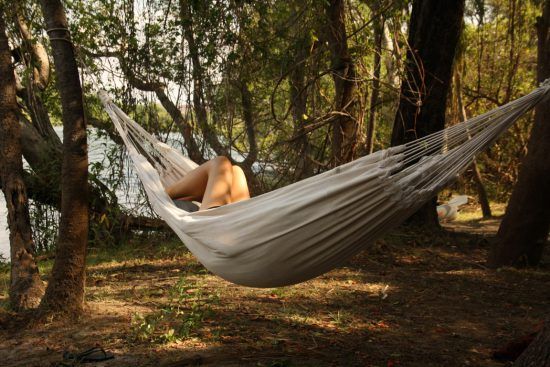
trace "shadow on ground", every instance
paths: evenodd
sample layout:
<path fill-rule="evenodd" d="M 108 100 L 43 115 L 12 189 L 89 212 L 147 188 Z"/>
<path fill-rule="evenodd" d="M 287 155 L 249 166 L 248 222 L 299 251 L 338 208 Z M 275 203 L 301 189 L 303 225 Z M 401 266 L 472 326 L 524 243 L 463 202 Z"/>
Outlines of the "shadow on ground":
<path fill-rule="evenodd" d="M 277 289 L 252 289 L 235 286 L 209 274 L 189 254 L 94 264 L 88 270 L 88 314 L 75 324 L 58 323 L 0 330 L 0 357 L 4 366 L 51 366 L 60 361 L 64 350 L 76 351 L 99 345 L 114 353 L 116 358 L 100 366 L 335 366 L 504 366 L 490 358 L 491 351 L 517 336 L 531 332 L 547 313 L 550 278 L 549 258 L 537 269 L 492 271 L 484 267 L 491 231 L 473 224 L 469 233 L 444 234 L 436 236 L 398 231 L 378 242 L 370 249 L 356 256 L 345 266 L 306 283 Z M 468 223 L 450 229 L 468 230 Z"/>

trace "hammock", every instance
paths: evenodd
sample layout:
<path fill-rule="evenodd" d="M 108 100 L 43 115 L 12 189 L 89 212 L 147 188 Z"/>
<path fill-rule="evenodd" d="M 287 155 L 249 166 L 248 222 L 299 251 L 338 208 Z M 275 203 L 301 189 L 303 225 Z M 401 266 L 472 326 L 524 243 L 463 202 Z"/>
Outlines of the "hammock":
<path fill-rule="evenodd" d="M 177 207 L 163 188 L 179 180 L 198 165 L 166 144 L 160 142 L 118 108 L 104 91 L 99 93 L 100 99 L 124 142 L 153 209 L 168 224 L 203 265 L 213 273 L 233 283 L 254 287 L 278 287 L 306 281 L 344 264 L 346 260 L 363 249 L 380 236 L 406 219 L 469 166 L 476 155 L 487 147 L 514 122 L 543 99 L 550 89 L 550 84 L 546 82 L 529 94 L 479 116 L 406 144 L 379 151 L 310 178 L 247 200 L 199 212 L 188 212 Z"/>

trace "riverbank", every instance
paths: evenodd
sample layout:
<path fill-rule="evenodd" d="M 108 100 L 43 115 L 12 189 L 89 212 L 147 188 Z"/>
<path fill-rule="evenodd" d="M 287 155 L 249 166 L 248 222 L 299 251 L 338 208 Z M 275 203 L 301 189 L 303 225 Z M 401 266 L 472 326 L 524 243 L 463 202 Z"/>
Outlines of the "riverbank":
<path fill-rule="evenodd" d="M 343 267 L 303 284 L 275 289 L 250 289 L 231 284 L 207 272 L 175 238 L 138 239 L 112 250 L 89 249 L 86 296 L 89 312 L 77 323 L 55 323 L 17 328 L 0 328 L 0 358 L 5 366 L 50 366 L 62 360 L 63 351 L 80 351 L 98 345 L 115 354 L 115 359 L 97 366 L 176 366 L 190 365 L 229 366 L 504 366 L 491 358 L 491 352 L 517 337 L 532 332 L 547 314 L 550 277 L 550 260 L 548 255 L 540 268 L 519 270 L 508 268 L 496 271 L 485 268 L 484 263 L 491 238 L 498 226 L 498 220 L 476 220 L 478 213 L 471 210 L 462 213 L 458 221 L 448 225 L 449 232 L 436 237 L 400 230 L 386 237 L 352 259 Z M 6 303 L 8 270 L 3 268 L 0 280 L 0 302 Z M 41 263 L 42 274 L 48 275 L 52 260 Z"/>

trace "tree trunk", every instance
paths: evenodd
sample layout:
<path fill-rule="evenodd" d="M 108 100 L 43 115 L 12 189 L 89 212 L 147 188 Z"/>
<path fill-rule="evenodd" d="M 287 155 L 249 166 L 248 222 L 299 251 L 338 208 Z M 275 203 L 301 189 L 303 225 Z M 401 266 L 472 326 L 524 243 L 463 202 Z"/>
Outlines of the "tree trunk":
<path fill-rule="evenodd" d="M 542 329 L 533 341 L 529 345 L 527 348 L 514 363 L 513 367 L 550 367 L 550 320 L 547 320 Z"/>
<path fill-rule="evenodd" d="M 254 114 L 252 100 L 252 94 L 246 81 L 241 81 L 241 86 L 240 90 L 241 98 L 243 119 L 245 124 L 248 139 L 249 147 L 249 153 L 244 161 L 245 165 L 250 166 L 256 161 L 258 152 L 254 123 Z"/>
<path fill-rule="evenodd" d="M 351 161 L 355 156 L 357 144 L 357 137 L 359 130 L 359 122 L 353 117 L 356 103 L 355 93 L 356 87 L 356 71 L 355 66 L 348 49 L 345 22 L 345 0 L 331 0 L 327 7 L 328 28 L 326 35 L 330 50 L 331 56 L 331 65 L 335 89 L 334 107 L 338 114 L 334 119 L 333 125 L 332 146 L 333 165 L 337 166 L 343 163 Z"/>
<path fill-rule="evenodd" d="M 23 62 L 26 69 L 22 72 L 27 74 L 33 78 L 21 78 L 15 73 L 16 83 L 22 79 L 29 80 L 25 87 L 20 86 L 17 92 L 24 105 L 24 111 L 17 110 L 21 134 L 21 144 L 23 155 L 32 169 L 32 173 L 24 172 L 24 180 L 29 198 L 40 203 L 50 205 L 61 211 L 61 173 L 63 150 L 61 141 L 52 126 L 48 112 L 42 100 L 40 90 L 47 86 L 49 79 L 49 59 L 44 47 L 33 38 L 24 15 L 24 9 L 16 6 L 16 13 L 15 22 L 21 35 L 22 45 L 11 52 L 18 62 Z M 91 232 L 92 241 L 104 235 L 104 231 L 108 231 L 116 240 L 122 232 L 135 228 L 160 229 L 159 225 L 144 221 L 139 217 L 131 217 L 120 211 L 115 194 L 96 178 L 92 177 L 89 183 L 90 206 L 91 222 L 105 215 L 115 219 L 103 223 L 100 231 Z M 115 133 L 111 121 L 108 125 L 104 121 L 100 121 L 92 119 L 96 127 L 106 131 L 115 142 L 122 144 L 119 136 Z M 181 115 L 175 105 L 170 105 L 166 108 L 172 107 Z"/>
<path fill-rule="evenodd" d="M 242 108 L 243 118 L 245 124 L 249 149 L 248 153 L 244 160 L 240 165 L 247 179 L 251 193 L 256 194 L 262 192 L 260 183 L 257 179 L 252 169 L 253 162 L 256 162 L 258 154 L 258 148 L 256 139 L 255 118 L 252 99 L 252 94 L 246 81 L 241 79 L 240 84 L 240 88 Z"/>
<path fill-rule="evenodd" d="M 411 18 L 409 25 L 408 48 L 405 69 L 405 78 L 402 83 L 400 102 L 395 118 L 392 134 L 391 145 L 396 146 L 444 129 L 446 102 L 452 74 L 452 68 L 455 54 L 462 28 L 464 8 L 464 0 L 414 0 L 412 8 Z M 436 209 L 436 198 L 434 198 L 422 208 L 411 218 L 410 222 L 433 227 L 439 227 Z"/>
<path fill-rule="evenodd" d="M 492 217 L 492 215 L 489 203 L 487 192 L 483 183 L 482 177 L 476 159 L 474 158 L 471 166 L 473 174 L 474 179 L 478 193 L 478 199 L 480 203 L 482 210 L 483 218 L 488 218 Z M 459 111 L 460 117 L 461 122 L 468 120 L 465 106 L 463 102 L 462 77 L 462 71 L 458 70 L 456 71 L 455 77 L 456 89 L 457 107 Z M 466 69 L 462 67 L 462 70 Z"/>
<path fill-rule="evenodd" d="M 492 217 L 492 212 L 489 203 L 487 192 L 484 185 L 481 174 L 476 159 L 474 159 L 471 166 L 474 175 L 474 179 L 478 193 L 478 199 L 481 205 L 483 218 L 487 219 Z"/>
<path fill-rule="evenodd" d="M 16 310 L 22 310 L 37 307 L 44 292 L 44 288 L 34 256 L 35 252 L 30 223 L 26 190 L 23 180 L 23 171 L 21 147 L 21 136 L 17 114 L 16 85 L 10 50 L 5 30 L 4 9 L 0 5 L 0 158 L 0 177 L 8 211 L 8 223 L 10 234 L 11 275 L 9 293 L 11 306 Z"/>
<path fill-rule="evenodd" d="M 147 91 L 154 92 L 162 105 L 168 113 L 180 131 L 184 139 L 184 145 L 187 151 L 189 158 L 199 164 L 206 162 L 200 148 L 195 139 L 193 126 L 186 120 L 181 111 L 166 93 L 164 84 L 157 82 L 149 82 L 141 79 L 131 68 L 121 52 L 116 51 L 114 52 L 98 53 L 86 52 L 90 57 L 116 57 L 120 64 L 121 69 L 126 79 L 132 87 L 136 88 L 142 91 Z"/>
<path fill-rule="evenodd" d="M 164 90 L 164 88 L 159 87 L 154 89 L 156 96 L 179 128 L 184 138 L 184 146 L 186 147 L 187 153 L 190 159 L 200 164 L 206 161 L 193 135 L 194 131 L 193 127 L 185 119 L 181 111 L 168 96 Z M 134 84 L 132 85 L 139 89 L 141 89 Z"/>
<path fill-rule="evenodd" d="M 293 68 L 289 75 L 290 99 L 292 117 L 294 125 L 293 128 L 293 135 L 297 134 L 303 129 L 306 124 L 307 118 L 307 92 L 305 75 L 306 73 L 306 61 L 310 47 L 308 40 L 303 37 L 299 37 L 295 45 L 294 52 L 295 58 L 292 67 Z M 313 175 L 313 165 L 310 156 L 310 146 L 308 134 L 301 134 L 293 144 L 293 148 L 297 155 L 297 162 L 294 174 L 294 180 L 299 180 Z"/>
<path fill-rule="evenodd" d="M 84 116 L 83 99 L 77 66 L 64 9 L 60 0 L 41 0 L 41 6 L 47 28 L 51 30 L 49 34 L 57 77 L 57 85 L 61 99 L 64 129 L 63 130 L 62 192 L 60 228 L 55 261 L 50 279 L 41 307 L 46 312 L 58 312 L 75 315 L 79 314 L 83 311 L 84 299 L 85 265 L 86 248 L 88 235 L 88 167 L 86 124 Z"/>
<path fill-rule="evenodd" d="M 48 55 L 46 49 L 42 44 L 33 39 L 31 32 L 27 26 L 27 22 L 24 16 L 20 1 L 15 1 L 15 24 L 16 24 L 23 42 L 23 47 L 26 50 L 22 52 L 22 57 L 32 70 L 30 81 L 37 87 L 43 90 L 46 88 L 49 83 L 50 75 L 50 67 Z"/>
<path fill-rule="evenodd" d="M 382 46 L 384 27 L 384 18 L 382 15 L 378 15 L 374 22 L 374 37 L 375 41 L 373 82 L 371 99 L 370 104 L 369 118 L 367 123 L 366 152 L 369 154 L 373 152 L 374 144 L 374 137 L 376 122 L 376 113 L 378 106 L 378 101 L 380 89 L 381 62 Z M 378 6 L 373 11 L 378 13 Z"/>
<path fill-rule="evenodd" d="M 37 93 L 38 90 L 43 90 L 48 86 L 50 79 L 50 65 L 48 55 L 45 47 L 37 40 L 33 38 L 24 15 L 24 9 L 20 1 L 15 1 L 15 11 L 14 22 L 17 26 L 21 39 L 21 45 L 18 49 L 21 59 L 29 76 L 26 84 L 18 93 L 24 102 L 31 117 L 32 122 L 40 134 L 44 139 L 48 140 L 51 145 L 60 148 L 61 142 L 54 130 L 48 114 L 40 96 Z"/>
<path fill-rule="evenodd" d="M 535 120 L 528 146 L 528 152 L 523 161 L 517 183 L 513 191 L 504 217 L 499 228 L 495 243 L 489 255 L 488 264 L 493 268 L 509 265 L 533 265 L 538 264 L 541 258 L 544 245 L 547 241 L 550 225 L 550 162 L 550 103 L 546 101 L 538 105 L 535 110 Z M 550 76 L 550 0 L 545 0 L 542 16 L 537 19 L 538 47 L 538 56 L 537 79 L 540 83 Z"/>
<path fill-rule="evenodd" d="M 28 77 L 21 78 L 15 73 L 16 80 L 27 80 L 26 87 L 21 86 L 17 92 L 23 103 L 25 111 L 17 110 L 21 132 L 21 144 L 23 155 L 32 169 L 32 173 L 24 173 L 24 180 L 29 197 L 43 204 L 48 204 L 60 210 L 61 206 L 61 175 L 63 147 L 61 141 L 52 126 L 48 112 L 41 98 L 41 90 L 47 87 L 50 79 L 49 75 L 50 69 L 49 59 L 45 47 L 34 39 L 28 26 L 23 7 L 16 1 L 14 22 L 17 26 L 21 40 L 21 45 L 11 52 L 16 55 L 18 61 L 23 62 L 25 69 L 18 74 L 27 74 Z M 92 210 L 95 216 L 99 218 L 109 212 L 117 212 L 118 203 L 114 194 L 102 183 L 96 178 L 92 178 L 89 188 L 91 196 Z M 121 230 L 115 226 L 122 222 L 115 221 L 108 222 L 116 225 L 106 229 L 116 236 Z M 99 236 L 103 235 L 102 231 L 94 231 L 93 236 Z"/>
<path fill-rule="evenodd" d="M 208 122 L 208 115 L 205 103 L 204 89 L 205 87 L 205 73 L 199 55 L 199 49 L 196 43 L 193 26 L 193 22 L 195 13 L 193 7 L 193 2 L 185 0 L 180 0 L 180 19 L 184 37 L 187 43 L 192 64 L 193 94 L 193 111 L 198 125 L 201 129 L 206 140 L 216 154 L 226 156 L 231 159 L 230 153 L 228 147 L 224 146 L 219 140 L 215 130 Z"/>
<path fill-rule="evenodd" d="M 399 83 L 399 77 L 398 75 L 400 68 L 401 53 L 398 44 L 397 36 L 391 33 L 390 28 L 393 29 L 393 25 L 390 17 L 385 23 L 383 34 L 383 43 L 382 48 L 387 51 L 385 53 L 384 61 L 386 72 L 386 82 L 389 86 L 398 88 Z"/>

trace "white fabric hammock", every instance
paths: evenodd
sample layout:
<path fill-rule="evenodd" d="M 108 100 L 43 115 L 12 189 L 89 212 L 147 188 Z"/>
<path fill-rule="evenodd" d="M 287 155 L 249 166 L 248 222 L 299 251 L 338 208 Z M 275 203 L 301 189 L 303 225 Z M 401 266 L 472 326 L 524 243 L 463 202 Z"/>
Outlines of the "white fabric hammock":
<path fill-rule="evenodd" d="M 515 121 L 544 98 L 550 89 L 550 85 L 546 82 L 530 94 L 484 114 L 407 144 L 376 152 L 321 174 L 247 200 L 204 211 L 190 213 L 178 208 L 165 192 L 164 186 L 172 184 L 198 165 L 149 134 L 115 105 L 105 92 L 99 92 L 101 101 L 125 143 L 153 210 L 169 225 L 204 266 L 217 275 L 231 282 L 251 287 L 273 287 L 289 285 L 308 280 L 341 265 L 380 236 L 406 219 L 472 163 L 473 158 L 493 141 Z"/>

